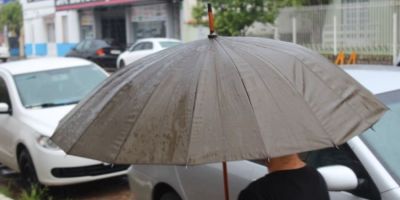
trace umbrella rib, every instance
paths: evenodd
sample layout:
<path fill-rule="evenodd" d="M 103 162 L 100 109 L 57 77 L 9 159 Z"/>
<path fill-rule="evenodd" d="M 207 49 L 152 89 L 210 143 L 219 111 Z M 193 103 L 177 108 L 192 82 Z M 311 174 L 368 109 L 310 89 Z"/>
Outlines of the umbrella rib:
<path fill-rule="evenodd" d="M 218 74 L 216 70 L 217 70 L 216 63 L 215 64 L 216 59 L 212 59 L 214 60 L 214 63 L 213 63 L 216 81 L 215 83 L 217 84 L 216 89 L 217 87 L 216 92 L 217 94 L 215 95 L 219 98 L 217 99 L 218 103 L 218 109 L 219 117 L 221 121 L 221 127 L 223 134 L 224 135 L 225 135 L 223 126 L 221 118 L 222 114 L 221 115 L 219 96 L 220 96 L 218 90 L 219 87 L 217 75 Z M 190 148 L 191 138 L 190 136 L 189 139 L 189 147 L 187 156 L 186 161 L 186 166 L 189 162 Z M 199 84 L 200 78 L 199 76 L 198 82 L 197 80 L 196 90 L 195 101 L 196 101 L 197 101 L 197 92 Z M 192 135 L 192 124 L 190 130 L 190 135 Z M 192 121 L 193 121 L 195 112 L 193 112 Z M 226 160 L 226 155 L 224 155 L 224 160 Z M 202 74 L 202 72 L 200 72 L 200 76 Z M 195 109 L 196 102 L 195 103 L 194 106 Z M 211 52 L 208 52 L 208 56 L 210 53 Z"/>
<path fill-rule="evenodd" d="M 233 65 L 234 65 L 237 72 L 240 77 L 240 79 L 248 99 L 249 103 L 251 106 L 253 113 L 252 111 L 253 115 L 255 113 L 254 110 L 253 103 L 252 105 L 251 99 L 248 92 L 242 76 L 240 72 L 239 71 L 238 67 L 234 61 L 233 60 L 231 56 L 226 50 L 221 43 L 217 40 L 216 40 L 219 45 L 220 45 L 222 49 L 225 53 L 230 59 Z M 264 141 L 265 140 L 261 140 L 264 146 L 267 156 L 271 155 L 270 154 L 267 148 L 267 146 Z M 260 127 L 257 120 L 254 121 L 258 124 L 257 125 L 258 130 L 260 130 Z M 262 138 L 261 131 L 258 131 L 260 135 L 261 139 Z M 257 118 L 256 116 L 255 118 Z"/>
<path fill-rule="evenodd" d="M 358 111 L 359 110 L 355 109 L 353 105 L 348 103 L 348 101 L 344 101 L 342 100 L 349 98 L 347 97 L 343 97 L 343 96 L 339 94 L 327 84 L 326 83 L 323 79 L 319 76 L 303 62 L 303 60 L 298 57 L 294 55 L 294 56 L 296 59 L 297 60 L 305 66 L 307 70 L 308 70 L 318 78 L 321 82 L 325 83 L 324 85 L 334 94 L 345 104 L 355 112 L 359 118 L 361 122 L 372 125 L 370 124 L 372 123 L 368 123 L 361 115 Z M 337 146 L 336 142 L 333 141 L 333 146 Z M 331 137 L 329 134 L 327 135 L 330 137 Z M 286 54 L 290 55 L 289 53 Z M 284 51 L 283 53 L 285 53 Z"/>
<path fill-rule="evenodd" d="M 314 118 L 320 122 L 321 126 L 325 133 L 329 138 L 333 146 L 336 146 L 336 142 L 332 139 L 332 136 L 328 133 L 320 119 L 318 118 L 312 110 L 312 109 L 307 102 L 306 104 L 308 108 L 311 112 L 313 114 Z M 304 62 L 296 56 L 285 52 L 279 51 L 282 52 L 280 53 L 285 53 L 296 58 L 296 60 L 297 60 L 302 63 L 303 67 L 304 66 L 310 71 L 324 83 L 326 83 L 325 82 L 321 80 L 319 76 L 318 76 L 311 70 L 310 70 Z M 274 65 L 269 61 L 265 60 L 272 66 L 273 66 L 274 70 L 275 71 L 285 80 L 286 80 L 291 87 L 294 88 L 294 85 L 293 87 L 288 79 L 287 81 L 287 78 L 277 70 L 275 65 Z M 336 92 L 326 84 L 323 84 L 332 91 L 333 91 L 333 93 L 342 98 L 344 98 L 343 97 L 337 94 L 336 93 Z M 271 48 L 254 44 L 256 45 L 263 48 L 267 48 L 278 51 L 280 50 L 278 50 Z M 296 89 L 295 88 L 296 94 L 297 92 L 300 96 L 304 96 Z M 256 57 L 262 61 L 263 59 L 259 58 L 261 57 L 257 55 L 254 56 Z M 346 104 L 354 110 L 355 110 L 353 107 L 346 102 Z M 358 112 L 356 112 L 359 116 L 361 119 L 362 122 L 363 120 Z M 244 51 L 246 50 L 242 48 L 243 52 Z M 244 42 L 238 41 L 236 41 L 242 43 Z"/>
<path fill-rule="evenodd" d="M 176 52 L 172 53 L 165 51 L 165 53 L 163 53 L 161 58 L 154 60 L 149 64 L 144 65 L 140 68 L 138 69 L 135 67 L 129 68 L 129 70 L 133 70 L 135 73 L 130 74 L 130 73 L 123 73 L 117 74 L 114 76 L 122 76 L 126 74 L 128 74 L 127 77 L 131 77 L 135 76 L 140 73 L 147 68 L 146 66 L 153 64 L 151 63 L 156 63 L 163 59 L 167 58 L 170 54 L 177 54 L 178 49 Z M 81 138 L 82 138 L 84 134 L 81 134 L 75 141 L 71 146 L 66 153 L 69 154 L 75 146 L 80 139 Z M 74 110 L 82 107 L 88 103 L 89 103 L 89 100 L 92 95 L 88 95 L 87 100 L 86 98 L 83 102 L 82 100 L 82 105 L 78 104 L 79 107 L 74 108 Z M 101 86 L 101 88 L 99 85 L 99 89 L 108 86 L 112 83 L 114 83 L 111 81 L 105 81 Z M 89 124 L 84 130 L 82 133 L 84 133 L 89 129 L 90 125 L 91 124 L 96 121 L 97 118 L 93 118 Z M 104 109 L 108 104 L 110 102 L 108 102 L 104 104 L 104 105 L 98 113 L 102 113 Z M 117 91 L 113 94 L 116 94 L 122 87 L 121 85 L 118 90 L 114 90 Z M 94 93 L 99 91 L 98 90 L 94 90 L 92 94 L 96 94 Z M 179 49 L 184 48 L 179 46 Z M 156 57 L 153 55 L 149 57 Z M 109 79 L 111 80 L 115 80 L 116 82 L 116 79 Z"/>
<path fill-rule="evenodd" d="M 256 43 L 255 45 L 263 48 L 267 48 L 276 51 L 278 51 L 284 54 L 295 57 L 297 61 L 298 60 L 301 63 L 312 73 L 322 82 L 323 82 L 326 87 L 330 90 L 331 90 L 333 94 L 334 94 L 342 99 L 346 99 L 348 97 L 344 97 L 341 95 L 337 94 L 335 90 L 330 87 L 320 76 L 311 69 L 304 63 L 303 59 L 301 59 L 297 56 L 286 51 L 283 51 L 279 49 L 273 48 L 266 46 L 260 45 Z M 354 111 L 355 111 L 361 120 L 362 121 L 365 123 L 369 124 L 371 123 L 365 122 L 365 121 L 359 112 L 350 104 L 346 101 L 347 102 L 343 102 Z M 243 42 L 238 40 L 234 41 L 237 42 L 242 43 L 247 45 L 248 43 Z M 304 49 L 308 50 L 307 48 Z"/>
<path fill-rule="evenodd" d="M 160 81 L 156 88 L 155 87 L 151 94 L 147 99 L 146 103 L 144 104 L 142 109 L 140 111 L 138 115 L 139 116 L 141 115 L 146 108 L 148 104 L 151 101 L 149 101 L 153 96 L 157 90 L 158 86 L 160 85 L 162 81 Z M 126 137 L 122 143 L 121 148 L 119 148 L 118 152 L 114 158 L 113 161 L 114 163 L 116 159 L 117 160 L 122 150 L 122 148 L 128 139 L 128 137 Z M 132 124 L 134 124 L 131 128 L 129 132 L 127 133 L 129 133 L 136 127 L 134 126 L 140 117 L 137 117 L 134 123 Z M 164 65 L 170 67 L 174 64 L 177 62 L 171 62 L 167 65 Z M 176 54 L 180 54 L 178 50 L 171 55 Z M 181 60 L 177 59 L 175 59 L 179 61 Z M 186 51 L 184 52 L 188 52 L 190 51 Z"/>
<path fill-rule="evenodd" d="M 305 103 L 306 107 L 310 110 L 310 112 L 315 119 L 319 122 L 320 126 L 324 132 L 328 137 L 333 146 L 335 146 L 335 144 L 332 138 L 328 133 L 321 121 L 315 114 L 312 110 L 312 109 L 307 102 Z M 265 60 L 267 62 L 272 66 L 272 70 L 273 70 L 278 74 L 280 78 L 287 81 L 287 83 L 297 94 L 303 98 L 304 98 L 301 94 L 295 87 L 291 85 L 290 81 L 285 78 L 284 75 L 279 72 L 280 71 L 276 69 L 276 66 L 269 61 L 267 60 Z M 262 79 L 260 74 L 258 70 L 252 67 L 260 78 L 268 90 L 272 94 L 271 90 L 269 89 L 268 84 L 265 83 L 264 79 Z M 263 62 L 264 60 L 262 59 L 256 54 L 249 54 L 251 53 L 245 50 L 246 49 L 240 48 L 248 54 L 254 56 L 258 59 Z M 279 110 L 282 110 L 278 104 L 275 98 L 273 98 L 273 99 Z"/>
<path fill-rule="evenodd" d="M 190 145 L 191 143 L 193 122 L 195 114 L 196 105 L 197 97 L 197 92 L 199 87 L 200 77 L 199 76 L 198 78 L 196 82 L 196 84 L 194 100 L 192 111 L 193 111 L 192 114 L 190 126 L 189 131 L 190 129 L 188 140 L 188 150 L 186 158 L 186 166 L 187 166 L 189 162 L 189 158 L 191 145 Z M 199 65 L 200 61 L 202 61 L 202 59 L 198 59 L 196 66 Z M 200 68 L 200 72 L 199 75 L 200 76 L 202 71 Z M 206 60 L 205 58 L 204 60 Z"/>

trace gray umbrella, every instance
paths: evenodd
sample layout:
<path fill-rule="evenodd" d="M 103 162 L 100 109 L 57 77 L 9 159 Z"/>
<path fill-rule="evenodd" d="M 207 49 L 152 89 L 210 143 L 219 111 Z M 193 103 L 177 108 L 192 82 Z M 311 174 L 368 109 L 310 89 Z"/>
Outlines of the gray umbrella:
<path fill-rule="evenodd" d="M 339 145 L 372 126 L 383 114 L 386 109 L 373 95 L 343 71 L 318 54 L 298 45 L 269 39 L 237 37 L 216 37 L 189 43 L 165 50 L 142 59 L 115 73 L 93 92 L 91 96 L 79 103 L 61 122 L 52 139 L 57 144 L 68 153 L 113 163 L 158 164 L 175 164 L 188 165 L 235 160 L 268 158 Z"/>

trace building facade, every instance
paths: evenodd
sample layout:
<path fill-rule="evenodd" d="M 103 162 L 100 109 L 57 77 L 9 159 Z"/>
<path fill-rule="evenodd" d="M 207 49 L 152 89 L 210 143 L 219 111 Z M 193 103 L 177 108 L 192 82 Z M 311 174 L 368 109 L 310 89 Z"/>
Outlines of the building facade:
<path fill-rule="evenodd" d="M 24 41 L 25 55 L 29 57 L 32 56 L 46 56 L 48 55 L 53 56 L 57 55 L 56 43 L 55 36 L 55 14 L 54 1 L 50 0 L 21 0 L 20 2 L 22 5 L 23 12 L 24 30 Z"/>
<path fill-rule="evenodd" d="M 27 56 L 63 56 L 79 42 L 85 39 L 112 39 L 123 46 L 134 43 L 137 39 L 152 37 L 164 37 L 181 39 L 182 9 L 182 2 L 179 0 L 54 0 L 31 1 L 23 0 L 23 4 L 25 39 L 25 52 Z"/>

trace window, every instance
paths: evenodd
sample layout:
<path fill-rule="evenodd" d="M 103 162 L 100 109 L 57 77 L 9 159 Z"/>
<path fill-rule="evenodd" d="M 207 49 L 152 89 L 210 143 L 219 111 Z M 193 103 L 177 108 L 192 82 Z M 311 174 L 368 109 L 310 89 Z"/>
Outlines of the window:
<path fill-rule="evenodd" d="M 342 145 L 338 148 L 328 148 L 320 150 L 312 151 L 307 153 L 303 153 L 301 156 L 305 161 L 308 165 L 316 168 L 325 166 L 338 165 L 342 165 L 350 168 L 356 175 L 359 181 L 359 186 L 354 190 L 348 191 L 356 196 L 369 199 L 377 200 L 381 199 L 379 191 L 360 161 L 358 159 L 351 149 L 347 144 Z"/>
<path fill-rule="evenodd" d="M 93 41 L 89 40 L 87 40 L 83 46 L 82 49 L 83 51 L 87 51 L 87 50 L 91 49 L 91 44 L 92 46 Z"/>
<path fill-rule="evenodd" d="M 50 43 L 54 43 L 55 41 L 55 27 L 54 23 L 46 23 L 47 38 L 47 42 Z"/>
<path fill-rule="evenodd" d="M 85 40 L 81 42 L 76 46 L 76 50 L 81 51 L 82 51 L 85 45 L 86 42 L 87 44 L 87 41 Z"/>
<path fill-rule="evenodd" d="M 374 153 L 374 154 L 381 162 L 394 178 L 394 179 L 400 183 L 400 171 L 399 167 L 400 163 L 400 148 L 399 146 L 400 136 L 399 132 L 400 128 L 400 90 L 384 93 L 377 96 L 383 102 L 384 102 L 389 109 L 384 115 L 374 126 L 374 130 L 369 130 L 362 134 L 361 138 Z"/>
<path fill-rule="evenodd" d="M 110 47 L 110 44 L 112 44 L 112 41 L 97 40 L 93 40 L 92 43 L 91 47 L 94 51 L 95 50 L 102 48 Z"/>
<path fill-rule="evenodd" d="M 138 51 L 143 49 L 144 45 L 144 43 L 139 43 L 135 45 L 131 48 L 131 51 Z"/>
<path fill-rule="evenodd" d="M 7 103 L 10 107 L 11 105 L 11 103 L 7 87 L 5 81 L 0 76 L 0 102 L 3 103 Z"/>
<path fill-rule="evenodd" d="M 77 67 L 67 68 L 36 72 L 16 75 L 14 77 L 18 92 L 20 96 L 21 102 L 26 108 L 43 108 L 73 104 L 78 102 L 100 84 L 100 83 L 108 77 L 97 67 L 92 65 Z"/>
<path fill-rule="evenodd" d="M 161 43 L 160 41 L 160 46 L 163 48 L 167 48 L 175 46 L 181 44 L 181 42 L 171 41 L 162 41 Z"/>
<path fill-rule="evenodd" d="M 150 42 L 145 42 L 143 45 L 142 51 L 143 50 L 152 50 L 153 48 L 153 44 Z"/>

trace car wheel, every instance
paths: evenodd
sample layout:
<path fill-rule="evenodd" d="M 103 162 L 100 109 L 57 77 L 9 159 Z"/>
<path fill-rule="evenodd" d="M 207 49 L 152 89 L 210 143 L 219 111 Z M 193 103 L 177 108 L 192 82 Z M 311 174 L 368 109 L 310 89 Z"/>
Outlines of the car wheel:
<path fill-rule="evenodd" d="M 26 149 L 22 149 L 18 157 L 18 163 L 19 165 L 22 178 L 22 180 L 25 186 L 28 187 L 35 185 L 39 185 L 39 183 L 35 169 L 32 159 L 29 153 Z"/>
<path fill-rule="evenodd" d="M 121 62 L 120 60 L 119 68 L 121 68 L 125 67 L 125 64 L 123 60 Z"/>
<path fill-rule="evenodd" d="M 2 61 L 3 63 L 7 62 L 7 58 L 3 58 Z"/>
<path fill-rule="evenodd" d="M 176 192 L 175 192 L 169 191 L 171 192 L 167 192 L 162 195 L 160 199 L 161 200 L 182 200 Z"/>

